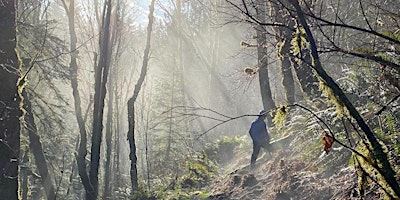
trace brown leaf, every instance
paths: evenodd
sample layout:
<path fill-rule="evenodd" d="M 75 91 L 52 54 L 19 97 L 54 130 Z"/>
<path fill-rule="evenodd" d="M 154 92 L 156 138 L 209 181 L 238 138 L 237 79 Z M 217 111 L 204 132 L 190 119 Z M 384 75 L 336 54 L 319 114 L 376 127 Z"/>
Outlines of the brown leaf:
<path fill-rule="evenodd" d="M 325 135 L 322 139 L 322 144 L 324 145 L 324 149 L 327 155 L 330 152 L 332 144 L 333 144 L 334 140 L 334 138 L 327 134 L 325 134 Z"/>

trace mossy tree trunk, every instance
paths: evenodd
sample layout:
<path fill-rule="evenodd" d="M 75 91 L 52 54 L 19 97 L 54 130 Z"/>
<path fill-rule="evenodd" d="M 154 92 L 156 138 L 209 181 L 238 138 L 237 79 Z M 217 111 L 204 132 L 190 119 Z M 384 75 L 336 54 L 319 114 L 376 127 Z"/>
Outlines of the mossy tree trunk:
<path fill-rule="evenodd" d="M 300 37 L 296 35 L 295 29 L 297 22 L 289 12 L 285 8 L 289 7 L 288 1 L 270 1 L 271 16 L 275 23 L 285 24 L 287 27 L 278 26 L 274 28 L 278 44 L 278 56 L 281 60 L 281 68 L 283 77 L 282 82 L 285 93 L 285 96 L 288 104 L 292 104 L 296 101 L 295 92 L 295 80 L 299 83 L 304 96 L 307 96 L 311 98 L 320 96 L 320 92 L 318 89 L 318 80 L 312 71 L 313 70 L 307 66 L 312 63 L 309 47 L 301 47 L 301 43 L 299 46 L 301 51 L 295 54 L 291 51 L 293 40 Z"/>
<path fill-rule="evenodd" d="M 348 111 L 350 116 L 354 118 L 358 125 L 363 131 L 366 137 L 371 145 L 371 150 L 373 155 L 377 160 L 380 165 L 376 165 L 375 168 L 383 177 L 389 186 L 393 191 L 397 197 L 400 197 L 400 188 L 398 183 L 395 177 L 396 174 L 391 166 L 386 153 L 383 150 L 383 148 L 376 138 L 375 135 L 370 128 L 363 119 L 352 103 L 351 103 L 337 83 L 329 76 L 323 68 L 321 63 L 319 59 L 319 56 L 314 38 L 308 25 L 303 12 L 299 4 L 298 0 L 290 0 L 290 2 L 294 7 L 299 20 L 302 27 L 304 28 L 306 36 L 311 46 L 311 52 L 314 62 L 311 66 L 326 85 L 330 88 L 337 99 L 345 106 Z"/>
<path fill-rule="evenodd" d="M 270 3 L 271 11 L 271 16 L 274 22 L 287 25 L 287 27 L 274 27 L 275 32 L 278 44 L 278 53 L 277 51 L 278 56 L 281 61 L 282 85 L 284 89 L 285 95 L 286 100 L 288 104 L 293 104 L 295 101 L 295 89 L 294 78 L 292 74 L 291 49 L 291 40 L 293 36 L 294 21 L 287 11 L 283 8 L 286 6 L 287 2 L 282 2 L 282 6 L 280 3 L 274 1 Z"/>
<path fill-rule="evenodd" d="M 275 104 L 273 100 L 272 95 L 269 79 L 268 60 L 267 48 L 266 31 L 266 27 L 262 25 L 256 25 L 257 39 L 257 47 L 258 57 L 259 75 L 259 79 L 260 89 L 264 110 L 268 111 L 275 107 Z M 266 22 L 266 1 L 261 0 L 257 0 L 257 6 L 258 4 L 257 13 L 257 18 L 262 22 Z M 267 124 L 272 127 L 272 117 L 269 115 L 267 115 Z"/>

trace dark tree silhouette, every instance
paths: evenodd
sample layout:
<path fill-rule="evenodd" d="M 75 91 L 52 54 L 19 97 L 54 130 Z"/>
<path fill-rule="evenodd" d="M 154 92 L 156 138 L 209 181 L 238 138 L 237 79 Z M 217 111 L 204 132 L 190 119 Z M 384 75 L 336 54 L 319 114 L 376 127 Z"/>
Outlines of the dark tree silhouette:
<path fill-rule="evenodd" d="M 131 161 L 131 167 L 130 172 L 132 188 L 132 191 L 137 191 L 138 187 L 137 165 L 137 161 L 136 148 L 134 130 L 135 132 L 135 102 L 138 96 L 146 75 L 147 74 L 149 58 L 150 46 L 152 29 L 153 21 L 154 4 L 155 0 L 151 0 L 149 15 L 148 16 L 149 20 L 147 28 L 147 32 L 146 45 L 143 57 L 143 61 L 139 79 L 138 80 L 135 86 L 133 94 L 128 101 L 127 105 L 128 113 L 128 119 L 129 129 L 127 134 L 127 138 L 129 142 L 130 148 L 130 153 L 129 157 Z"/>
<path fill-rule="evenodd" d="M 19 82 L 21 62 L 18 58 L 16 49 L 17 45 L 16 30 L 16 0 L 1 0 L 0 3 L 0 59 L 0 110 L 0 197 L 3 199 L 19 199 L 18 190 L 18 172 L 20 145 L 20 122 L 19 118 L 21 117 L 20 102 L 21 100 L 20 95 L 23 89 L 23 80 Z"/>

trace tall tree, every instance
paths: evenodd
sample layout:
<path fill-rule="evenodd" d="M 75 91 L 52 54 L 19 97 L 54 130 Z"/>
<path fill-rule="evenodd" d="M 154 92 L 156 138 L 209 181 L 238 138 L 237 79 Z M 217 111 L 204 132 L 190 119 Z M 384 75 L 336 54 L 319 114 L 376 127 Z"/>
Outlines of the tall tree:
<path fill-rule="evenodd" d="M 277 51 L 278 56 L 281 61 L 282 83 L 284 90 L 285 96 L 287 103 L 291 104 L 295 102 L 295 88 L 294 79 L 292 73 L 292 67 L 290 50 L 291 48 L 291 40 L 294 27 L 294 21 L 286 10 L 284 9 L 286 2 L 282 1 L 282 5 L 279 3 L 274 1 L 269 4 L 270 5 L 271 17 L 274 22 L 284 24 L 288 27 L 274 27 L 275 32 L 278 44 L 278 53 Z"/>
<path fill-rule="evenodd" d="M 110 0 L 104 2 L 103 16 L 100 34 L 100 53 L 98 65 L 96 66 L 95 73 L 95 88 L 94 101 L 92 139 L 90 165 L 88 174 L 86 164 L 86 157 L 87 151 L 86 146 L 87 142 L 87 138 L 84 121 L 82 116 L 78 86 L 77 75 L 78 71 L 76 46 L 77 40 L 74 25 L 75 6 L 73 0 L 68 7 L 65 1 L 63 1 L 64 9 L 66 10 L 69 17 L 69 24 L 71 44 L 71 59 L 70 63 L 71 83 L 73 89 L 73 93 L 75 105 L 76 116 L 80 131 L 81 138 L 77 160 L 79 173 L 86 192 L 86 199 L 97 199 L 99 187 L 98 178 L 100 159 L 100 150 L 102 137 L 104 105 L 106 94 L 106 87 L 111 61 L 111 56 L 112 52 L 111 45 L 111 12 L 112 8 Z"/>
<path fill-rule="evenodd" d="M 100 53 L 99 62 L 97 67 L 95 71 L 95 90 L 94 99 L 93 122 L 92 136 L 91 155 L 91 159 L 89 170 L 89 179 L 94 191 L 90 191 L 91 194 L 89 195 L 90 199 L 96 199 L 98 194 L 99 186 L 98 181 L 98 177 L 100 161 L 100 150 L 102 138 L 103 122 L 104 107 L 106 94 L 106 87 L 111 61 L 112 48 L 111 47 L 111 34 L 110 30 L 111 26 L 111 0 L 105 1 L 104 9 L 102 26 L 100 38 Z"/>
<path fill-rule="evenodd" d="M 18 190 L 19 186 L 18 182 L 20 142 L 20 119 L 21 115 L 20 104 L 23 87 L 23 80 L 19 82 L 21 62 L 18 57 L 17 51 L 16 22 L 16 0 L 1 0 L 0 3 L 0 59 L 0 89 L 1 93 L 0 98 L 0 178 L 0 197 L 6 199 L 19 199 Z"/>
<path fill-rule="evenodd" d="M 264 109 L 268 111 L 275 107 L 275 104 L 273 100 L 269 81 L 268 62 L 267 46 L 266 31 L 266 27 L 262 25 L 256 25 L 257 37 L 257 48 L 258 56 L 259 76 L 260 90 Z M 266 22 L 266 1 L 261 0 L 257 0 L 258 7 L 256 11 L 257 18 L 262 22 Z M 267 115 L 267 121 L 269 126 L 272 126 L 272 117 L 269 115 Z"/>
<path fill-rule="evenodd" d="M 115 67 L 111 70 L 110 77 L 108 83 L 108 91 L 109 89 L 108 98 L 108 106 L 106 126 L 106 159 L 104 167 L 104 198 L 107 199 L 111 198 L 111 175 L 112 177 L 111 168 L 111 164 L 112 142 L 113 132 L 112 128 L 113 126 L 114 100 L 115 91 L 114 86 L 115 82 L 114 79 L 116 75 L 116 71 Z M 119 17 L 118 13 L 120 10 L 120 1 L 118 0 L 116 3 L 116 8 L 112 16 L 112 26 L 114 27 L 118 27 L 118 23 L 121 19 Z M 114 47 L 120 39 L 120 35 L 121 31 L 116 28 L 114 28 L 112 32 L 111 42 L 111 46 Z M 110 61 L 113 66 L 117 66 L 117 62 L 120 56 L 121 43 L 118 43 L 117 50 L 115 54 L 115 58 Z"/>
<path fill-rule="evenodd" d="M 298 0 L 291 0 L 290 2 L 295 9 L 298 18 L 302 27 L 304 28 L 306 37 L 310 43 L 311 48 L 311 52 L 314 62 L 311 66 L 322 80 L 332 91 L 335 96 L 334 97 L 344 105 L 348 111 L 350 116 L 353 117 L 359 126 L 363 131 L 371 146 L 371 150 L 374 156 L 376 154 L 376 158 L 380 165 L 376 163 L 371 163 L 378 172 L 382 175 L 384 179 L 397 197 L 397 199 L 400 195 L 400 188 L 398 183 L 395 177 L 396 174 L 391 166 L 386 153 L 384 152 L 383 148 L 376 138 L 374 133 L 366 123 L 357 110 L 347 97 L 339 86 L 326 72 L 323 68 L 321 63 L 319 57 L 315 40 L 313 35 L 306 20 L 304 12 L 299 4 Z"/>
<path fill-rule="evenodd" d="M 86 147 L 87 143 L 87 133 L 85 127 L 85 122 L 83 118 L 80 93 L 78 87 L 78 66 L 77 61 L 78 51 L 76 51 L 77 45 L 77 38 L 75 28 L 75 0 L 70 0 L 69 4 L 68 6 L 64 0 L 62 0 L 63 5 L 68 17 L 68 21 L 70 38 L 70 69 L 69 69 L 74 101 L 75 114 L 79 128 L 80 138 L 78 153 L 76 157 L 78 168 L 78 172 L 81 178 L 82 183 L 86 191 L 93 190 L 87 173 L 86 159 L 87 151 Z"/>
<path fill-rule="evenodd" d="M 153 16 L 155 0 L 152 0 L 149 9 L 147 32 L 146 42 L 146 46 L 144 52 L 142 66 L 139 78 L 135 86 L 133 94 L 130 98 L 127 103 L 128 115 L 128 119 L 129 129 L 127 134 L 127 138 L 129 142 L 130 149 L 130 153 L 129 157 L 131 161 L 131 170 L 130 168 L 131 184 L 132 190 L 133 192 L 137 191 L 138 187 L 137 164 L 136 146 L 135 141 L 135 134 L 134 136 L 135 128 L 135 102 L 138 96 L 147 73 L 148 67 L 150 48 L 151 37 L 153 25 L 154 16 Z"/>
<path fill-rule="evenodd" d="M 312 71 L 307 65 L 312 63 L 309 47 L 306 42 L 302 40 L 302 34 L 301 29 L 296 29 L 298 22 L 286 8 L 290 8 L 291 6 L 287 0 L 283 0 L 279 1 L 271 1 L 270 4 L 272 21 L 286 25 L 273 28 L 276 30 L 276 37 L 278 40 L 278 54 L 281 61 L 281 68 L 283 77 L 283 81 L 282 81 L 286 96 L 287 103 L 291 104 L 295 102 L 295 80 L 297 80 L 301 87 L 301 89 L 305 96 L 311 98 L 321 96 L 317 84 L 318 80 Z M 297 48 L 293 48 L 293 43 L 295 43 Z"/>
<path fill-rule="evenodd" d="M 53 183 L 53 179 L 51 174 L 49 170 L 48 163 L 44 154 L 42 142 L 40 141 L 40 137 L 37 132 L 37 128 L 32 110 L 32 106 L 30 101 L 30 97 L 24 91 L 24 109 L 26 110 L 25 119 L 26 127 L 28 132 L 29 140 L 29 145 L 32 153 L 35 159 L 35 162 L 38 169 L 41 180 L 41 182 L 45 192 L 45 194 L 48 200 L 56 200 L 56 191 Z"/>

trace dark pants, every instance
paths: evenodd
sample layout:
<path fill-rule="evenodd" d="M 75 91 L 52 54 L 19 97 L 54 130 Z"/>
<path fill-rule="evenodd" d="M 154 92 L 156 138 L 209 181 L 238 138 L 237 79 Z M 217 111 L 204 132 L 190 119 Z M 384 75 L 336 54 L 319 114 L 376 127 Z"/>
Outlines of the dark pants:
<path fill-rule="evenodd" d="M 268 152 L 271 156 L 271 151 L 269 141 L 253 141 L 253 152 L 251 158 L 251 165 L 255 164 L 257 158 L 260 150 L 262 148 L 264 148 L 264 150 L 268 151 Z"/>

